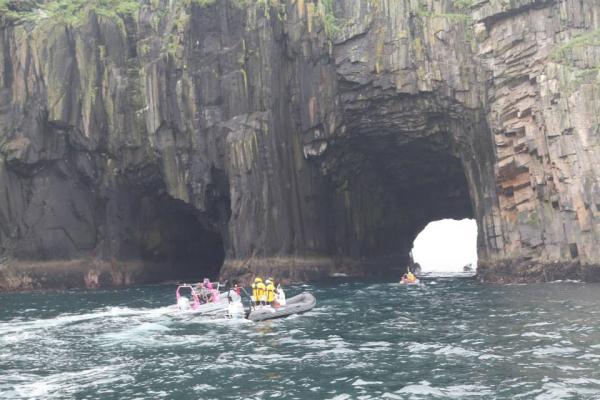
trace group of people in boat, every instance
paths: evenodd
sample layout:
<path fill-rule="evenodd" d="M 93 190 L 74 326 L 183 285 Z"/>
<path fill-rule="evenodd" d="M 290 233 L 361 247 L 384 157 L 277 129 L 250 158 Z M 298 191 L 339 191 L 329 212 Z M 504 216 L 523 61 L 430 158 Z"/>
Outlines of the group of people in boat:
<path fill-rule="evenodd" d="M 269 277 L 265 281 L 260 277 L 256 277 L 251 285 L 252 289 L 252 294 L 251 299 L 254 306 L 267 305 L 275 307 L 284 306 L 285 304 L 285 295 L 280 285 L 276 286 L 273 278 Z"/>
<path fill-rule="evenodd" d="M 279 284 L 276 287 L 274 278 L 269 278 L 264 281 L 261 277 L 256 277 L 251 285 L 252 289 L 252 294 L 251 299 L 254 306 L 267 305 L 277 307 L 285 305 L 285 293 Z M 192 285 L 200 304 L 213 303 L 220 301 L 220 296 L 218 288 L 208 278 L 204 278 L 202 282 Z M 229 303 L 241 301 L 241 287 L 235 281 L 227 293 Z"/>
<path fill-rule="evenodd" d="M 200 304 L 202 304 L 218 302 L 220 298 L 218 287 L 218 285 L 216 289 L 212 283 L 209 278 L 204 278 L 202 282 L 195 285 L 194 289 L 198 296 Z"/>

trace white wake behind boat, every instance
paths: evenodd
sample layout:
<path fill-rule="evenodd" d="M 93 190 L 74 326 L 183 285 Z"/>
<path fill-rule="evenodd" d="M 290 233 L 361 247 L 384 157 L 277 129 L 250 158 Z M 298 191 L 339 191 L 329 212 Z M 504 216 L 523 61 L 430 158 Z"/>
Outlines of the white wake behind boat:
<path fill-rule="evenodd" d="M 241 319 L 245 318 L 246 312 L 246 311 L 242 302 L 241 299 L 237 301 L 234 301 L 228 304 L 227 315 L 230 318 L 237 319 Z"/>

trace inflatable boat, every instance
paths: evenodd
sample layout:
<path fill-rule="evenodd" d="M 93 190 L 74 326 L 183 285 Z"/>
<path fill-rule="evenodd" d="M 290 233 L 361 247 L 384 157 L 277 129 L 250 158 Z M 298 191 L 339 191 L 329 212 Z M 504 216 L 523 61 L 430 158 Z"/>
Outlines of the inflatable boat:
<path fill-rule="evenodd" d="M 405 279 L 401 279 L 401 281 L 399 283 L 402 285 L 419 285 L 421 280 L 417 279 L 414 281 L 412 281 L 412 282 Z"/>
<path fill-rule="evenodd" d="M 177 287 L 176 294 L 177 304 L 174 306 L 179 310 L 213 316 L 220 315 L 225 316 L 228 312 L 229 303 L 225 294 L 219 292 L 217 284 L 217 289 L 211 288 L 204 291 L 198 291 L 196 286 L 188 284 L 182 284 Z M 190 297 L 187 296 L 188 292 Z"/>
<path fill-rule="evenodd" d="M 274 307 L 270 306 L 258 306 L 251 310 L 246 319 L 248 319 L 255 322 L 260 321 L 285 317 L 294 314 L 300 314 L 308 311 L 315 307 L 316 303 L 315 297 L 307 291 L 296 296 L 287 299 L 285 306 Z"/>

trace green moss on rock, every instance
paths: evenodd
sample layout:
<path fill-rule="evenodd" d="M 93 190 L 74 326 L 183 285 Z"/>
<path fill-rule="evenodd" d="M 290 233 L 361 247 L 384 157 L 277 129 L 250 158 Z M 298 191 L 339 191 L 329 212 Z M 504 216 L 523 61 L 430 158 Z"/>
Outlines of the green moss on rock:
<path fill-rule="evenodd" d="M 551 52 L 550 57 L 554 62 L 565 65 L 576 66 L 574 52 L 578 49 L 583 49 L 589 47 L 600 47 L 600 29 L 578 35 L 567 41 L 559 45 Z M 593 65 L 588 65 L 587 68 L 599 68 L 600 64 L 595 64 Z"/>
<path fill-rule="evenodd" d="M 116 18 L 121 15 L 125 15 L 132 14 L 140 8 L 140 2 L 137 0 L 52 0 L 45 2 L 39 2 L 29 1 L 27 7 L 17 7 L 14 0 L 0 0 L 0 14 L 3 14 L 16 21 L 33 21 L 31 22 L 48 21 L 73 26 L 79 26 L 85 23 L 91 11 L 98 15 L 110 18 Z"/>

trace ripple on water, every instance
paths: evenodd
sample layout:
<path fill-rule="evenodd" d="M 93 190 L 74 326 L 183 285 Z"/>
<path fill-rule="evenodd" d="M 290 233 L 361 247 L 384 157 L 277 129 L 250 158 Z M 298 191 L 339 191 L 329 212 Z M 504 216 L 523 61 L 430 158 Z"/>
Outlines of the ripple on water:
<path fill-rule="evenodd" d="M 596 399 L 600 393 L 600 387 L 592 388 L 594 387 L 579 387 L 571 382 L 565 381 L 553 381 L 546 378 L 541 389 L 535 397 L 536 400 L 559 400 L 569 398 L 591 398 L 587 396 L 596 395 Z"/>
<path fill-rule="evenodd" d="M 447 345 L 435 351 L 434 350 L 434 354 L 439 355 L 451 357 L 455 356 L 462 357 L 476 357 L 480 355 L 480 353 L 476 351 L 466 349 L 462 347 L 458 346 Z"/>
<path fill-rule="evenodd" d="M 378 386 L 384 383 L 381 381 L 368 381 L 358 378 L 360 379 L 356 379 L 352 384 L 352 386 Z"/>
<path fill-rule="evenodd" d="M 360 345 L 359 350 L 359 351 L 364 352 L 382 352 L 389 351 L 389 350 L 392 345 L 392 344 L 388 342 L 378 341 L 376 342 L 367 342 Z"/>
<path fill-rule="evenodd" d="M 529 332 L 525 332 L 520 335 L 523 337 L 546 338 L 551 339 L 561 339 L 562 337 L 560 334 L 556 333 L 541 333 L 530 331 Z"/>
<path fill-rule="evenodd" d="M 42 398 L 47 399 L 66 398 L 82 389 L 103 386 L 127 383 L 135 380 L 131 375 L 127 374 L 125 366 L 121 366 L 111 365 L 86 369 L 79 371 L 73 371 L 56 373 L 45 376 L 29 376 L 26 382 L 19 383 L 15 384 L 12 395 L 15 399 L 26 398 Z"/>
<path fill-rule="evenodd" d="M 34 307 L 22 301 L 0 311 L 0 399 L 69 399 L 110 400 L 123 398 L 232 399 L 244 398 L 337 399 L 524 398 L 591 398 L 600 392 L 598 310 L 600 292 L 589 286 L 563 285 L 484 288 L 472 281 L 437 279 L 437 284 L 418 288 L 404 288 L 391 284 L 357 283 L 289 288 L 289 296 L 306 289 L 314 292 L 319 302 L 315 311 L 298 317 L 262 323 L 227 319 L 207 320 L 161 306 L 172 302 L 172 286 L 137 288 L 134 296 L 145 300 L 136 308 L 131 301 L 132 290 L 82 292 L 63 296 L 53 294 L 53 306 Z"/>
<path fill-rule="evenodd" d="M 422 381 L 416 384 L 411 384 L 404 387 L 395 393 L 402 394 L 406 394 L 418 396 L 415 398 L 419 398 L 422 396 L 429 396 L 440 397 L 444 396 L 444 392 L 441 389 L 430 386 L 432 384 L 427 381 Z"/>
<path fill-rule="evenodd" d="M 553 346 L 545 346 L 543 347 L 535 348 L 531 350 L 525 351 L 531 353 L 536 356 L 543 358 L 549 356 L 570 356 L 580 351 L 576 347 Z"/>
<path fill-rule="evenodd" d="M 406 346 L 410 352 L 414 353 L 425 352 L 429 352 L 432 350 L 437 350 L 441 348 L 441 345 L 438 343 L 421 343 L 411 342 L 413 343 L 406 344 Z"/>
<path fill-rule="evenodd" d="M 421 381 L 419 383 L 408 385 L 393 393 L 388 392 L 383 394 L 382 398 L 389 399 L 403 399 L 407 398 L 412 399 L 445 398 L 459 399 L 466 398 L 481 398 L 493 394 L 493 391 L 487 387 L 479 385 L 455 385 L 444 387 L 434 387 L 429 381 Z"/>

